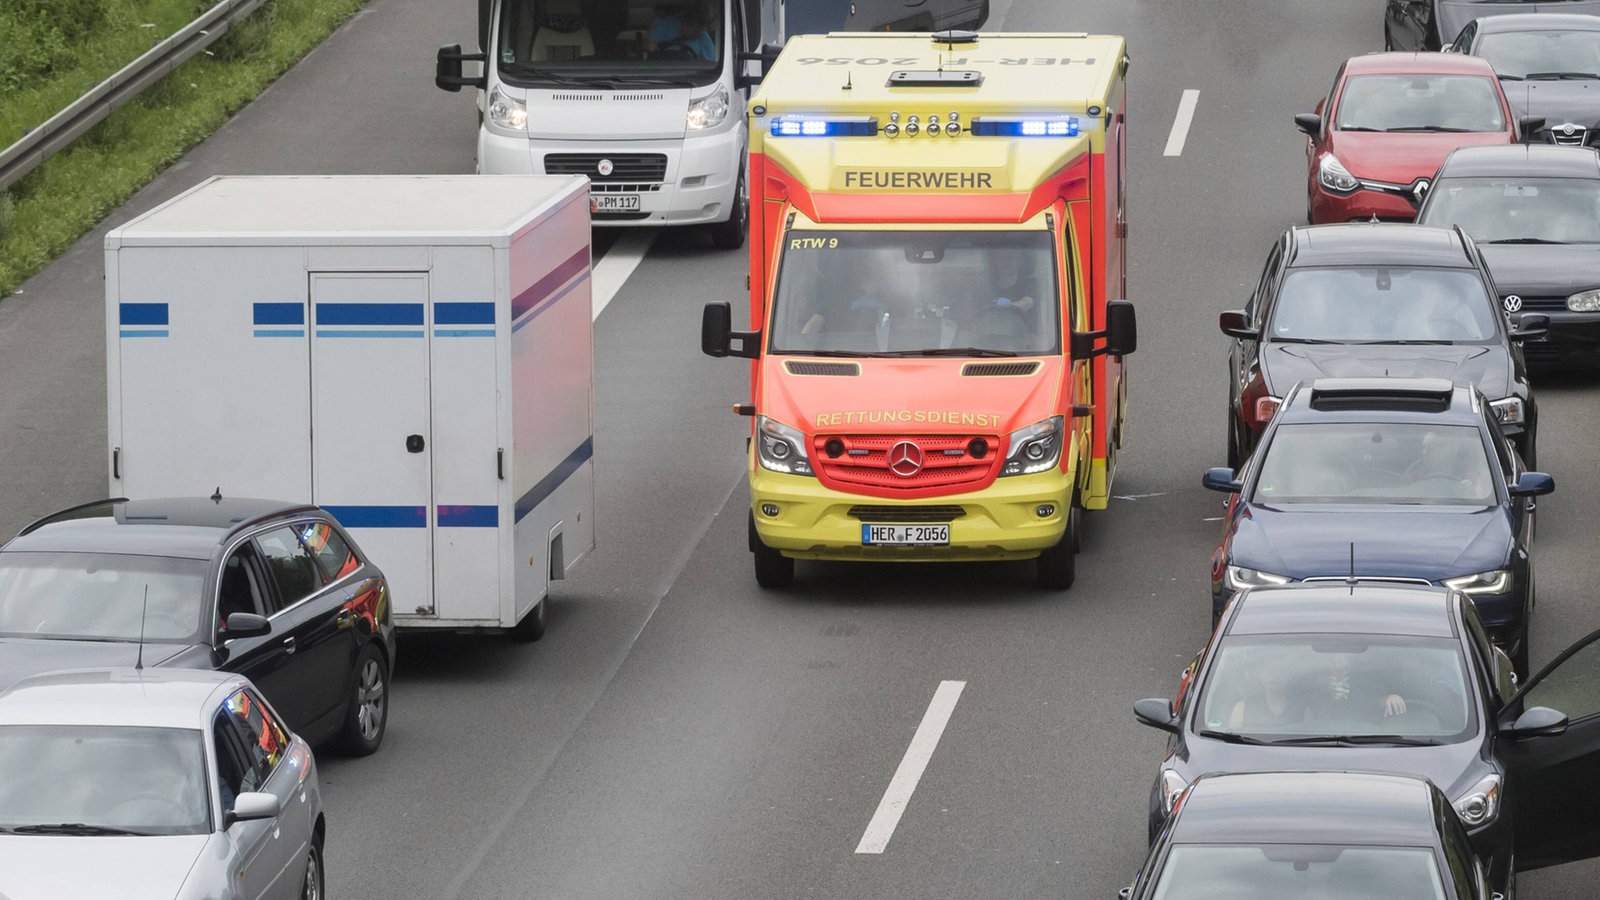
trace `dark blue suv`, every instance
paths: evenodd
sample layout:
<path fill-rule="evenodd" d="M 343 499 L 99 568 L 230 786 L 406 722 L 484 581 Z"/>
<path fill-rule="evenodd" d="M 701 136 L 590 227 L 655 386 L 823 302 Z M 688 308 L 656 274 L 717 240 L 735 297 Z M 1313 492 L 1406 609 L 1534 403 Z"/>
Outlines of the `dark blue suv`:
<path fill-rule="evenodd" d="M 1453 587 L 1472 599 L 1493 640 L 1511 656 L 1519 673 L 1527 674 L 1529 613 L 1534 603 L 1534 571 L 1529 552 L 1533 534 L 1534 497 L 1554 490 L 1551 476 L 1526 470 L 1480 391 L 1440 379 L 1353 378 L 1318 380 L 1292 388 L 1243 469 L 1209 469 L 1202 480 L 1206 488 L 1231 493 L 1221 544 L 1212 559 L 1213 621 L 1238 588 L 1309 581 L 1386 580 Z"/>

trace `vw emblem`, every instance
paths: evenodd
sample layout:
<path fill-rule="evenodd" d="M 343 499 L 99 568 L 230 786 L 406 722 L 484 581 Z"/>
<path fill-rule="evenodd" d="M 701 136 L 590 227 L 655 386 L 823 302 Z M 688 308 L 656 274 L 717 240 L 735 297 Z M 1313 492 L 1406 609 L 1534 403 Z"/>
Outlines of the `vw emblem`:
<path fill-rule="evenodd" d="M 598 161 L 597 168 L 598 174 L 602 176 L 610 176 L 614 170 L 614 164 L 609 158 L 603 158 Z"/>
<path fill-rule="evenodd" d="M 900 441 L 892 446 L 888 455 L 888 462 L 890 470 L 901 477 L 912 477 L 922 470 L 924 459 L 923 453 L 917 445 L 909 441 Z"/>
<path fill-rule="evenodd" d="M 1503 301 L 1504 310 L 1508 313 L 1515 313 L 1521 310 L 1523 303 L 1522 297 L 1512 294 L 1505 297 Z"/>

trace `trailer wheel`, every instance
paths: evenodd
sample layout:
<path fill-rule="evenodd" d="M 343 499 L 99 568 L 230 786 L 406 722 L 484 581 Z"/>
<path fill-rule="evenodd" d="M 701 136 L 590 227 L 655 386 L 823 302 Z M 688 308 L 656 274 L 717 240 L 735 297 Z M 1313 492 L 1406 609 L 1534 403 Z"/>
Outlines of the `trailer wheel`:
<path fill-rule="evenodd" d="M 1076 529 L 1077 523 L 1074 516 L 1069 516 L 1069 532 L 1063 535 L 1058 544 L 1041 552 L 1036 561 L 1038 582 L 1041 587 L 1053 590 L 1065 590 L 1071 587 L 1075 579 L 1075 551 L 1076 535 L 1071 532 Z"/>
<path fill-rule="evenodd" d="M 749 198 L 745 174 L 742 167 L 734 195 L 733 208 L 727 221 L 709 225 L 712 245 L 718 249 L 729 250 L 736 250 L 744 246 L 748 229 Z"/>
<path fill-rule="evenodd" d="M 768 589 L 780 589 L 790 585 L 794 578 L 794 559 L 784 556 L 778 551 L 764 544 L 756 531 L 752 512 L 748 523 L 749 546 L 753 554 L 756 579 L 759 586 Z"/>
<path fill-rule="evenodd" d="M 531 642 L 539 640 L 546 632 L 546 614 L 547 600 L 543 599 L 511 629 L 510 633 L 513 639 L 522 642 Z"/>

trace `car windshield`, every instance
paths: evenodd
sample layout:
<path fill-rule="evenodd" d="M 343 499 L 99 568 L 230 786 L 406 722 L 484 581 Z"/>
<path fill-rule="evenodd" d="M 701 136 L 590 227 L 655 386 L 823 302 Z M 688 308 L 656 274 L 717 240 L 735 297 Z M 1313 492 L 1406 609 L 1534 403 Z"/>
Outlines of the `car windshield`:
<path fill-rule="evenodd" d="M 1479 430 L 1473 427 L 1406 423 L 1302 423 L 1280 425 L 1263 451 L 1251 498 L 1252 502 L 1274 506 L 1297 503 L 1426 504 L 1484 507 L 1495 504 L 1497 496 L 1490 460 Z"/>
<path fill-rule="evenodd" d="M 73 830 L 82 835 L 96 829 L 154 835 L 202 834 L 210 832 L 210 802 L 207 787 L 203 734 L 199 729 L 65 725 L 0 725 L 0 829 L 45 833 L 68 831 L 55 826 L 85 826 Z"/>
<path fill-rule="evenodd" d="M 720 71 L 726 32 L 721 3 L 704 0 L 622 0 L 508 0 L 500 5 L 498 60 L 500 71 L 513 79 L 599 87 L 628 84 L 700 84 Z"/>
<path fill-rule="evenodd" d="M 1282 900 L 1286 898 L 1345 898 L 1388 897 L 1412 900 L 1443 900 L 1446 896 L 1433 851 L 1429 848 L 1274 844 L 1251 845 L 1175 844 L 1168 854 L 1154 892 L 1154 900 Z"/>
<path fill-rule="evenodd" d="M 1200 719 L 1205 730 L 1248 735 L 1269 740 L 1331 736 L 1394 736 L 1454 743 L 1467 738 L 1477 723 L 1459 646 L 1453 639 L 1378 635 L 1300 634 L 1289 636 L 1232 636 L 1221 645 L 1202 689 Z"/>
<path fill-rule="evenodd" d="M 1486 342 L 1498 338 L 1496 311 L 1483 283 L 1474 269 L 1355 266 L 1339 268 L 1307 268 L 1291 270 L 1285 279 L 1270 314 L 1269 339 L 1327 342 Z"/>
<path fill-rule="evenodd" d="M 0 635 L 13 637 L 127 641 L 174 642 L 193 642 L 202 630 L 204 564 L 202 560 L 138 555 L 64 552 L 14 551 L 0 554 Z"/>
<path fill-rule="evenodd" d="M 1519 79 L 1529 77 L 1557 79 L 1566 76 L 1584 76 L 1600 79 L 1600 31 L 1584 30 L 1572 31 L 1540 30 L 1535 31 L 1492 33 L 1483 35 L 1473 53 L 1488 61 L 1501 78 Z"/>
<path fill-rule="evenodd" d="M 1041 355 L 1059 352 L 1061 329 L 1051 235 L 1044 231 L 947 232 L 795 231 L 786 234 L 772 313 L 769 349 L 772 353 L 859 355 Z"/>
<path fill-rule="evenodd" d="M 1493 81 L 1485 77 L 1465 75 L 1370 75 L 1352 76 L 1346 81 L 1334 121 L 1337 130 L 1392 132 L 1458 131 L 1463 132 L 1502 132 L 1507 128 L 1503 110 Z"/>
<path fill-rule="evenodd" d="M 1443 227 L 1459 226 L 1479 243 L 1600 243 L 1600 179 L 1519 177 L 1511 178 L 1443 178 L 1435 184 L 1418 223 Z"/>

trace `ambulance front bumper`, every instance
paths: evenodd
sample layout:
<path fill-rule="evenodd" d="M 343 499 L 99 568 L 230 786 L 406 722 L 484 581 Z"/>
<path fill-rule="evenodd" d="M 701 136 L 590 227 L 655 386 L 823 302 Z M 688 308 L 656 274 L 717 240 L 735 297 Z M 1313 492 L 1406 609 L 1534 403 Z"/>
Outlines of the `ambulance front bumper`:
<path fill-rule="evenodd" d="M 825 488 L 816 478 L 776 473 L 757 467 L 751 475 L 752 510 L 757 536 L 765 545 L 796 559 L 879 561 L 974 561 L 1028 559 L 1061 542 L 1070 516 L 1071 479 L 1059 471 L 1000 478 L 984 491 L 902 501 L 845 493 Z M 949 524 L 948 546 L 878 546 L 864 543 L 864 525 L 906 523 Z"/>

